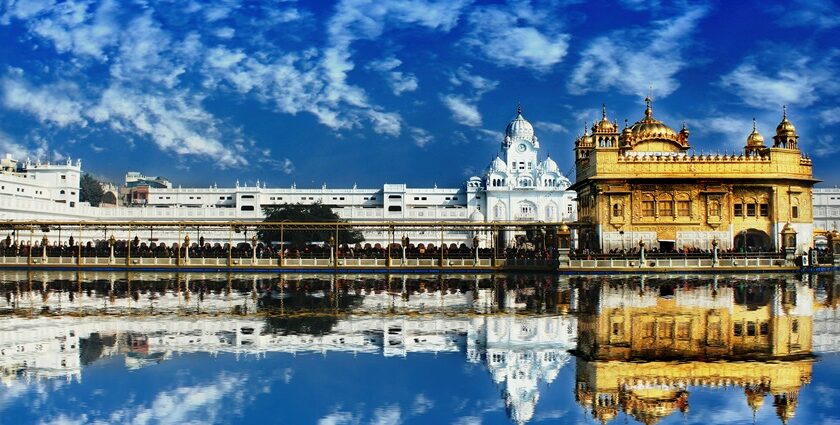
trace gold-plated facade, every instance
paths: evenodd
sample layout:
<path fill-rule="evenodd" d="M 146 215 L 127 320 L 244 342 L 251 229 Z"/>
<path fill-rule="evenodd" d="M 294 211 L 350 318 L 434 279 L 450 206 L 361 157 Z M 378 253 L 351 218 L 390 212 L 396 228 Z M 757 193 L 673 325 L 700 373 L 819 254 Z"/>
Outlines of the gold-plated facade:
<path fill-rule="evenodd" d="M 578 212 L 578 248 L 605 251 L 629 249 L 644 241 L 647 247 L 665 251 L 685 249 L 712 250 L 712 241 L 717 241 L 722 250 L 777 251 L 782 247 L 780 231 L 788 222 L 797 234 L 797 250 L 805 250 L 812 245 L 813 224 L 811 191 L 814 184 L 811 159 L 798 150 L 798 135 L 785 110 L 770 147 L 764 146 L 764 139 L 755 127 L 748 136 L 742 154 L 697 154 L 690 151 L 689 132 L 685 125 L 678 132 L 654 118 L 651 98 L 647 98 L 644 118 L 620 131 L 617 124 L 608 120 L 605 108 L 600 120 L 575 141 L 576 181 L 571 188 L 577 192 Z"/>

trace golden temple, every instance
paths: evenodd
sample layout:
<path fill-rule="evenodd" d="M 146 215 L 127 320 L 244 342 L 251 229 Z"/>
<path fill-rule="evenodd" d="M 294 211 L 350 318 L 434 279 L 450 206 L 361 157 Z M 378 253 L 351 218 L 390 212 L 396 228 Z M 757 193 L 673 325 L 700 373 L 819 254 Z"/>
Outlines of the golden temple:
<path fill-rule="evenodd" d="M 608 119 L 605 106 L 600 120 L 575 141 L 576 182 L 570 187 L 578 194 L 578 244 L 579 248 L 605 252 L 631 248 L 643 242 L 647 249 L 666 251 L 685 249 L 711 250 L 715 242 L 722 250 L 777 251 L 792 240 L 799 252 L 811 247 L 813 235 L 812 188 L 816 181 L 812 173 L 812 161 L 799 150 L 796 130 L 784 111 L 771 146 L 767 146 L 754 124 L 741 154 L 698 154 L 690 151 L 689 132 L 685 125 L 678 132 L 653 117 L 652 100 L 648 96 L 643 119 L 620 130 L 617 123 Z M 795 239 L 783 238 L 782 233 L 795 235 Z"/>

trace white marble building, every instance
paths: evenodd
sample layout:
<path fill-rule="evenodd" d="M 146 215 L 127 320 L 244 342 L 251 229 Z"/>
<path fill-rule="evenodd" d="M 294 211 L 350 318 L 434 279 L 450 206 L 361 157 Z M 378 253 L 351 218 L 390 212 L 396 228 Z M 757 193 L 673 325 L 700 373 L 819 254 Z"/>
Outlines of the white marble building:
<path fill-rule="evenodd" d="M 217 222 L 229 221 L 258 222 L 263 220 L 263 207 L 292 203 L 329 205 L 339 216 L 350 222 L 497 222 L 518 221 L 571 222 L 576 219 L 575 193 L 567 190 L 570 183 L 552 158 L 541 158 L 539 141 L 532 126 L 523 116 L 520 108 L 515 119 L 507 125 L 500 151 L 482 176 L 471 176 L 462 188 L 411 188 L 404 184 L 385 184 L 380 188 L 365 189 L 354 187 L 348 189 L 316 188 L 270 188 L 258 181 L 256 185 L 237 185 L 226 188 L 213 187 L 203 188 L 157 187 L 144 188 L 142 205 L 106 208 L 94 207 L 78 201 L 79 179 L 82 173 L 80 162 L 61 164 L 19 163 L 7 155 L 0 178 L 0 220 L 40 220 L 69 221 L 82 220 L 135 221 L 194 221 Z M 448 232 L 444 237 L 444 243 L 469 243 L 473 236 L 466 232 Z M 413 242 L 439 243 L 441 234 L 427 235 L 418 232 L 410 236 Z M 166 232 L 157 232 L 158 241 L 175 242 L 175 236 Z M 368 242 L 385 242 L 385 235 L 365 234 Z M 129 172 L 134 178 L 139 173 Z M 102 236 L 88 235 L 94 239 Z"/>
<path fill-rule="evenodd" d="M 833 188 L 813 188 L 813 210 L 814 228 L 829 231 L 835 230 L 840 231 L 840 188 L 835 187 Z"/>

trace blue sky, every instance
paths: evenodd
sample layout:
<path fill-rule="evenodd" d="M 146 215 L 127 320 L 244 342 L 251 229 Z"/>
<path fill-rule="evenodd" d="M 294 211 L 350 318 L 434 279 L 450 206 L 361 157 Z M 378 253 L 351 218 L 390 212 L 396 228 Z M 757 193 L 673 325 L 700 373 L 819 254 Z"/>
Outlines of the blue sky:
<path fill-rule="evenodd" d="M 786 103 L 804 152 L 814 158 L 815 175 L 831 185 L 840 184 L 840 168 L 832 166 L 840 148 L 840 45 L 840 4 L 830 0 L 708 2 L 623 0 L 615 2 L 550 1 L 471 2 L 467 0 L 344 0 L 336 3 L 283 1 L 81 0 L 0 0 L 0 151 L 45 159 L 82 158 L 84 169 L 119 182 L 128 169 L 163 175 L 184 186 L 262 181 L 272 185 L 375 187 L 385 182 L 424 186 L 460 186 L 469 175 L 480 174 L 498 150 L 501 133 L 520 101 L 544 148 L 566 171 L 572 168 L 572 143 L 585 122 L 597 119 L 603 102 L 611 119 L 634 122 L 643 116 L 643 96 L 653 94 L 655 116 L 676 128 L 687 121 L 693 147 L 706 151 L 740 151 L 755 116 L 759 130 L 769 141 Z"/>

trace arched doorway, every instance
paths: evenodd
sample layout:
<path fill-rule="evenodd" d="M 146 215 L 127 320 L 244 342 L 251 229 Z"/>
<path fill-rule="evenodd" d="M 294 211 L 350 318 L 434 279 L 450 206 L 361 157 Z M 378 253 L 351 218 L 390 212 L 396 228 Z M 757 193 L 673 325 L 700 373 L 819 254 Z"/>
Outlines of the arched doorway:
<path fill-rule="evenodd" d="M 734 237 L 734 247 L 739 252 L 767 252 L 773 250 L 770 237 L 766 232 L 755 229 L 748 229 L 740 232 Z"/>

